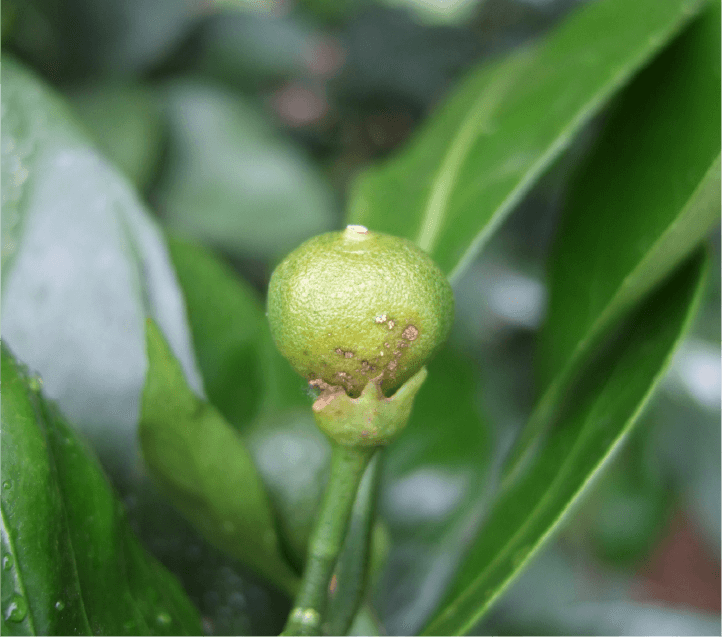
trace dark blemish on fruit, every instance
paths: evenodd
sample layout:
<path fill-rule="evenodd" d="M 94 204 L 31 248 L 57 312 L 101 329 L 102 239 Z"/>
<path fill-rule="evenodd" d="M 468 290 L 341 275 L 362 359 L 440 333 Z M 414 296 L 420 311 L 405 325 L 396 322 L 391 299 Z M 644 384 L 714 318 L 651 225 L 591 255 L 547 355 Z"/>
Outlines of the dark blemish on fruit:
<path fill-rule="evenodd" d="M 361 373 L 366 374 L 372 373 L 376 370 L 375 366 L 370 364 L 367 360 L 363 360 L 361 364 L 361 368 L 360 369 Z"/>

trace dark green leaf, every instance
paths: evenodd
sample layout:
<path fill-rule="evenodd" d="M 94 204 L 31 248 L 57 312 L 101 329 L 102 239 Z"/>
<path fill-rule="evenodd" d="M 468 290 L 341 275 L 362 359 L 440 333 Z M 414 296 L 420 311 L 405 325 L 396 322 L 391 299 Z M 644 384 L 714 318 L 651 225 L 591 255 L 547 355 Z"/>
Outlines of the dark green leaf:
<path fill-rule="evenodd" d="M 688 262 L 649 300 L 643 304 L 579 383 L 568 391 L 565 411 L 540 452 L 532 461 L 524 474 L 501 491 L 491 508 L 482 530 L 456 578 L 447 601 L 424 630 L 424 634 L 463 634 L 473 627 L 555 529 L 589 483 L 601 470 L 628 433 L 665 371 L 695 312 L 704 283 L 704 255 L 698 254 Z"/>
<path fill-rule="evenodd" d="M 202 373 L 209 400 L 233 426 L 240 427 L 249 421 L 257 412 L 262 399 L 263 377 L 264 373 L 260 342 L 265 319 L 261 303 L 255 291 L 235 274 L 231 268 L 201 247 L 170 237 L 168 241 L 169 249 L 179 282 L 184 293 L 197 361 Z"/>
<path fill-rule="evenodd" d="M 144 457 L 151 472 L 175 505 L 199 530 L 212 543 L 246 563 L 290 594 L 294 592 L 298 579 L 281 555 L 269 504 L 251 457 L 238 434 L 223 418 L 213 406 L 197 397 L 188 386 L 181 368 L 156 325 L 149 319 L 147 325 L 147 342 L 149 366 L 141 404 L 140 437 Z"/>
<path fill-rule="evenodd" d="M 2 353 L 3 408 L 2 413 L 2 596 L 3 634 L 200 634 L 200 618 L 174 578 L 143 550 L 127 524 L 121 504 L 115 497 L 97 462 L 52 405 L 46 403 L 39 391 L 40 378 L 26 376 L 3 344 Z"/>
<path fill-rule="evenodd" d="M 158 198 L 165 219 L 171 227 L 237 254 L 260 257 L 278 257 L 307 238 L 330 228 L 334 206 L 330 189 L 309 159 L 298 149 L 278 135 L 258 110 L 238 96 L 208 84 L 184 80 L 167 87 L 167 109 L 171 139 L 169 162 L 159 185 Z"/>
<path fill-rule="evenodd" d="M 129 184 L 94 148 L 73 118 L 66 103 L 21 64 L 3 56 L 2 65 L 2 278 L 3 336 L 19 358 L 42 375 L 48 397 L 57 399 L 63 412 L 84 431 L 105 464 L 124 479 L 137 461 L 137 416 L 145 369 L 144 318 L 150 314 L 162 325 L 194 388 L 200 389 L 201 382 L 195 368 L 181 296 L 160 234 Z"/>
<path fill-rule="evenodd" d="M 376 230 L 410 238 L 432 255 L 452 280 L 458 276 L 535 181 L 571 141 L 576 133 L 682 26 L 703 4 L 697 0 L 672 0 L 661 3 L 656 0 L 607 0 L 588 3 L 539 43 L 482 66 L 468 77 L 405 151 L 381 167 L 372 168 L 357 182 L 349 213 L 349 223 L 360 223 Z"/>
<path fill-rule="evenodd" d="M 669 273 L 700 243 L 720 217 L 720 7 L 717 1 L 625 91 L 607 125 L 598 148 L 581 174 L 569 199 L 557 243 L 550 259 L 550 301 L 547 321 L 541 335 L 538 360 L 543 392 L 513 458 L 522 456 L 526 448 L 547 425 L 564 394 L 571 378 L 607 331 Z M 684 112 L 684 125 L 680 125 L 679 114 Z"/>
<path fill-rule="evenodd" d="M 70 97 L 75 112 L 97 143 L 100 150 L 141 190 L 147 187 L 154 176 L 163 147 L 161 112 L 156 96 L 149 88 L 139 84 L 132 85 L 110 84 L 93 86 L 73 92 Z"/>

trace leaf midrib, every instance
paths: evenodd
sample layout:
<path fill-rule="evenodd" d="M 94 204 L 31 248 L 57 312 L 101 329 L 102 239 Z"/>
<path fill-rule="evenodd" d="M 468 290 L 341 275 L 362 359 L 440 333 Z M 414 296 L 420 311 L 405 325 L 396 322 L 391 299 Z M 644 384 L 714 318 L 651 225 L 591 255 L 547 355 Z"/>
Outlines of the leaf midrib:
<path fill-rule="evenodd" d="M 436 245 L 455 182 L 469 152 L 478 140 L 477 136 L 490 128 L 490 123 L 500 103 L 530 58 L 528 51 L 523 51 L 524 54 L 515 57 L 510 70 L 505 63 L 494 69 L 490 82 L 475 101 L 465 116 L 446 152 L 429 191 L 428 201 L 420 220 L 419 232 L 415 241 L 417 245 L 430 254 Z"/>

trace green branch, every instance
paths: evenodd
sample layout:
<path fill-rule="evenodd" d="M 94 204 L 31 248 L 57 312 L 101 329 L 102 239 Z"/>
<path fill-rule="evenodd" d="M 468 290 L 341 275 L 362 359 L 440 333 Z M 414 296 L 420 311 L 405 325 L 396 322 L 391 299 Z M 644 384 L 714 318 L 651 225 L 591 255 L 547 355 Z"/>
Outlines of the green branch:
<path fill-rule="evenodd" d="M 377 447 L 348 447 L 332 441 L 331 473 L 316 524 L 311 537 L 302 584 L 282 635 L 320 635 L 324 616 L 330 580 L 345 538 L 353 505 L 361 479 L 370 460 Z"/>

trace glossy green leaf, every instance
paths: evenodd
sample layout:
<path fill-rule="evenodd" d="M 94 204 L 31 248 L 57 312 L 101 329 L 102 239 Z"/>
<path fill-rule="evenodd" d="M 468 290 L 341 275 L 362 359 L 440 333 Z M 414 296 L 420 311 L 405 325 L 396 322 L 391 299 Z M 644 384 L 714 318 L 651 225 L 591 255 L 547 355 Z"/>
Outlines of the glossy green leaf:
<path fill-rule="evenodd" d="M 281 555 L 269 503 L 250 455 L 238 434 L 212 405 L 198 398 L 188 386 L 181 368 L 156 325 L 149 319 L 147 325 L 147 342 L 149 366 L 141 404 L 140 437 L 144 457 L 151 472 L 173 503 L 209 541 L 228 553 L 240 559 L 292 595 L 297 583 L 296 576 Z"/>
<path fill-rule="evenodd" d="M 329 229 L 333 221 L 334 202 L 330 188 L 307 156 L 274 131 L 260 110 L 232 93 L 205 83 L 187 80 L 169 85 L 166 90 L 166 107 L 171 145 L 166 169 L 161 177 L 157 192 L 158 202 L 165 220 L 172 228 L 236 254 L 268 258 L 280 256 L 307 238 Z"/>
<path fill-rule="evenodd" d="M 2 353 L 3 410 L 2 415 L 2 633 L 10 634 L 200 634 L 200 618 L 174 578 L 144 551 L 127 524 L 121 504 L 115 497 L 96 460 L 54 407 L 46 402 L 39 390 L 42 384 L 38 377 L 28 377 L 3 344 Z"/>
<path fill-rule="evenodd" d="M 200 390 L 201 382 L 194 363 L 182 300 L 160 233 L 127 180 L 95 150 L 64 100 L 21 64 L 4 56 L 2 62 L 2 276 L 3 336 L 19 358 L 43 376 L 47 396 L 58 401 L 63 412 L 82 429 L 113 475 L 126 479 L 137 461 L 137 424 L 139 400 L 145 372 L 144 319 L 150 314 L 163 328 L 193 387 Z"/>
<path fill-rule="evenodd" d="M 404 152 L 379 167 L 373 167 L 357 181 L 350 207 L 349 222 L 409 238 L 430 253 L 452 280 L 461 273 L 499 225 L 538 178 L 571 141 L 576 133 L 694 14 L 702 4 L 699 0 L 672 0 L 661 3 L 656 0 L 606 0 L 588 3 L 535 45 L 486 64 L 471 73 Z"/>
<path fill-rule="evenodd" d="M 489 511 L 483 527 L 455 580 L 454 585 L 445 603 L 424 630 L 424 634 L 461 634 L 469 632 L 556 528 L 590 482 L 601 470 L 627 435 L 665 371 L 694 314 L 704 286 L 704 254 L 697 254 L 680 268 L 653 297 L 643 304 L 579 383 L 567 391 L 568 403 L 562 417 L 524 474 L 500 492 Z"/>
<path fill-rule="evenodd" d="M 720 6 L 717 1 L 648 68 L 626 89 L 608 122 L 598 147 L 579 177 L 568 201 L 565 216 L 550 261 L 550 298 L 547 321 L 540 336 L 538 358 L 543 393 L 513 458 L 521 457 L 538 433 L 544 430 L 563 397 L 571 378 L 607 331 L 669 273 L 703 240 L 720 216 Z M 685 113 L 683 127 L 679 123 L 679 113 Z"/>

